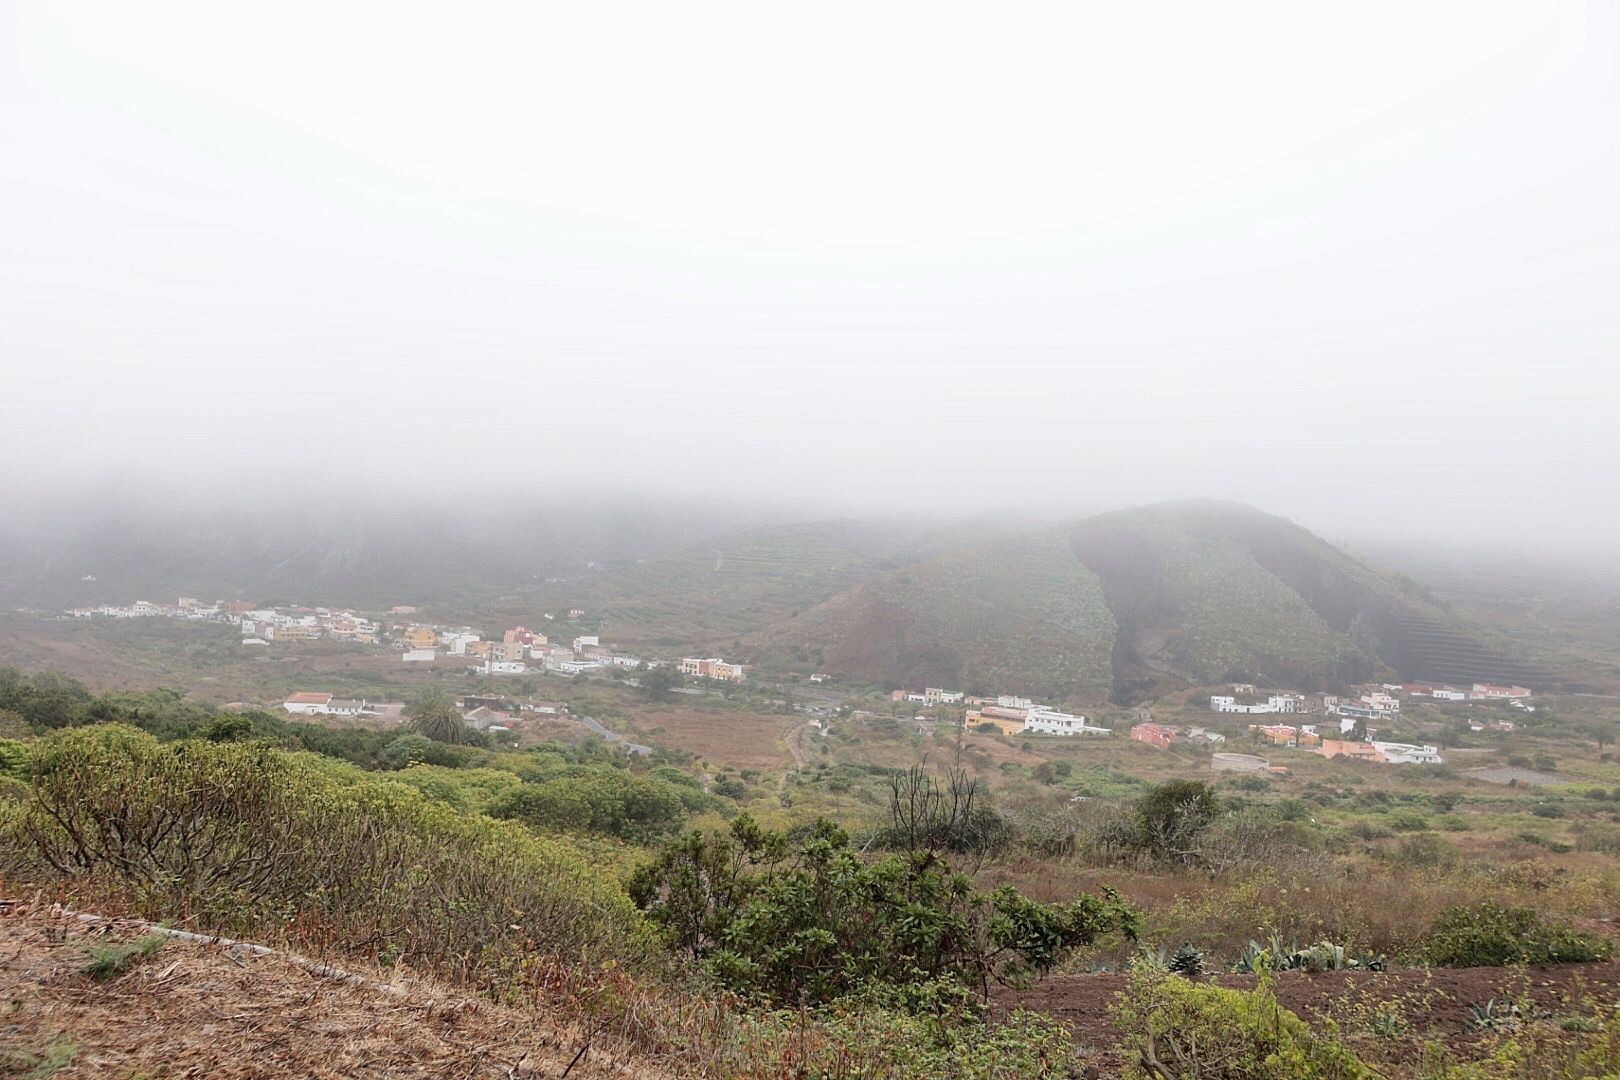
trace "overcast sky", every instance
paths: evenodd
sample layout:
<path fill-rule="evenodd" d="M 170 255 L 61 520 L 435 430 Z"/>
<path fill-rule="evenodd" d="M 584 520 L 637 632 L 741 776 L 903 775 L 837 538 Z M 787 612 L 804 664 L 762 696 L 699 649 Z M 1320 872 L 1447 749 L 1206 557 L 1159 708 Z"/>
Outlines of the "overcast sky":
<path fill-rule="evenodd" d="M 1094 508 L 1188 494 L 1239 498 L 1347 536 L 1364 527 L 1526 538 L 1542 532 L 1612 538 L 1620 508 L 1620 19 L 1609 3 L 789 4 L 13 3 L 0 3 L 0 366 L 0 478 L 12 488 L 123 477 L 187 484 L 230 474 L 242 487 L 315 477 L 540 491 L 585 482 L 865 507 L 1033 502 Z"/>

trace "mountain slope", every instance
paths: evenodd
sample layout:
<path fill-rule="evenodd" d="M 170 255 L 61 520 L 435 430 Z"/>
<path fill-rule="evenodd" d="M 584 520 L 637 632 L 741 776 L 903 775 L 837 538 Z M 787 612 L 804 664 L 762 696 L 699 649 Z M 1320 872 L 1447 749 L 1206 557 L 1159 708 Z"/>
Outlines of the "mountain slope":
<path fill-rule="evenodd" d="M 763 626 L 772 625 L 914 559 L 915 545 L 926 538 L 920 526 L 911 523 L 834 520 L 760 529 L 724 535 L 561 588 L 592 615 L 603 637 L 624 645 L 676 651 L 735 651 L 741 638 Z"/>
<path fill-rule="evenodd" d="M 1370 569 L 1294 523 L 1238 504 L 1194 500 L 1128 509 L 1086 519 L 1071 526 L 915 564 L 864 583 L 751 639 L 757 659 L 822 668 L 868 683 L 1025 692 L 1064 699 L 1138 701 L 1159 687 L 1235 680 L 1325 689 L 1390 673 L 1412 678 L 1545 680 L 1545 675 L 1485 647 L 1415 583 Z"/>
<path fill-rule="evenodd" d="M 756 643 L 758 653 L 777 661 L 828 669 L 859 681 L 913 686 L 932 685 L 981 689 L 1020 687 L 1059 698 L 1092 696 L 1109 685 L 1114 624 L 1096 576 L 1074 558 L 1061 533 L 1045 533 L 1029 538 L 1007 540 L 913 565 L 860 586 L 763 635 Z"/>

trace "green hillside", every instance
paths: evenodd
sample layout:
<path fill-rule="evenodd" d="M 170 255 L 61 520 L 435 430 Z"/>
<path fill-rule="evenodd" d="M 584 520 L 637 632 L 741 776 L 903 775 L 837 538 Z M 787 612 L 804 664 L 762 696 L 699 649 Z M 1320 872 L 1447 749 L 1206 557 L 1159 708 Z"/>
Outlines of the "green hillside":
<path fill-rule="evenodd" d="M 1451 680 L 1518 680 L 1546 686 L 1549 677 L 1489 647 L 1414 582 L 1369 568 L 1292 522 L 1237 504 L 1192 500 L 1128 509 L 1086 519 L 1072 526 L 914 563 L 855 586 L 748 639 L 746 653 L 755 661 L 797 669 L 822 669 L 860 682 L 1028 693 L 1069 700 L 1138 701 L 1175 686 L 1236 680 L 1323 690 L 1383 675 Z"/>
<path fill-rule="evenodd" d="M 919 535 L 917 528 L 899 523 L 828 521 L 749 531 L 725 536 L 613 571 L 569 589 L 568 595 L 585 608 L 606 639 L 629 646 L 678 651 L 733 651 L 746 634 L 787 619 L 908 560 L 900 552 Z"/>
<path fill-rule="evenodd" d="M 779 626 L 757 642 L 760 656 L 788 665 L 820 668 L 857 681 L 913 686 L 936 685 L 978 691 L 1019 688 L 1060 698 L 1094 698 L 1106 694 L 1110 684 L 1110 661 L 1115 627 L 1096 576 L 1074 558 L 1061 533 L 1047 533 L 1035 537 L 997 542 L 971 551 L 952 554 L 887 574 Z"/>

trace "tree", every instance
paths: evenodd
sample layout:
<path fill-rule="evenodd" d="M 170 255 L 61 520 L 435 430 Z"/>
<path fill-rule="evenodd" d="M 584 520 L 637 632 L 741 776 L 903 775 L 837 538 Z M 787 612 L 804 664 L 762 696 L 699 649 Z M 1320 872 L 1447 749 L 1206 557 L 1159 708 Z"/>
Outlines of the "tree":
<path fill-rule="evenodd" d="M 679 671 L 668 663 L 643 671 L 639 678 L 640 689 L 643 696 L 652 701 L 666 700 L 674 688 L 682 683 Z"/>
<path fill-rule="evenodd" d="M 1197 848 L 1199 840 L 1216 815 L 1217 803 L 1213 790 L 1203 781 L 1176 780 L 1157 785 L 1139 800 L 1136 810 L 1137 845 L 1159 858 L 1175 858 L 1184 861 L 1196 861 L 1199 854 Z"/>
<path fill-rule="evenodd" d="M 470 744 L 479 742 L 477 734 L 467 725 L 453 699 L 441 691 L 426 691 L 413 699 L 404 709 L 408 730 L 438 742 L 450 744 Z"/>

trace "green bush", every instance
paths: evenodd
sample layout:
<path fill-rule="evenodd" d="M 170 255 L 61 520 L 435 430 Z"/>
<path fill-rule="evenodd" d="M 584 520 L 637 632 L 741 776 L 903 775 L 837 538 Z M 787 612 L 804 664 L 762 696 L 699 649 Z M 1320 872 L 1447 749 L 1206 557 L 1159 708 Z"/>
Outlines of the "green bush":
<path fill-rule="evenodd" d="M 1490 901 L 1476 906 L 1449 909 L 1438 918 L 1420 946 L 1422 958 L 1430 964 L 1455 967 L 1500 966 L 1523 963 L 1578 962 L 1608 959 L 1612 951 L 1611 942 L 1593 935 L 1545 923 L 1532 908 L 1509 908 Z"/>
<path fill-rule="evenodd" d="M 537 830 L 593 833 L 636 842 L 652 841 L 679 829 L 689 815 L 685 795 L 703 793 L 604 767 L 582 767 L 559 776 L 507 790 L 496 798 L 487 812 L 496 819 L 514 819 Z"/>
<path fill-rule="evenodd" d="M 1134 938 L 1136 917 L 1116 894 L 1084 895 L 1069 905 L 1041 905 L 1005 888 L 987 897 L 937 855 L 922 850 L 866 861 L 840 828 L 823 820 L 796 846 L 783 834 L 763 830 L 745 813 L 722 835 L 689 834 L 668 846 L 654 862 L 637 870 L 630 883 L 631 895 L 666 932 L 670 945 L 694 960 L 726 987 L 775 1003 L 823 1003 L 884 988 L 911 1008 L 923 1008 L 918 990 L 952 984 L 962 991 L 984 989 L 990 978 L 1013 979 L 1046 972 L 1072 950 L 1115 931 Z"/>
<path fill-rule="evenodd" d="M 1146 965 L 1138 965 L 1112 1011 L 1113 1019 L 1134 1056 L 1124 1074 L 1132 1080 L 1361 1080 L 1375 1076 L 1352 1052 L 1326 1037 L 1313 1033 L 1305 1022 L 1277 1002 L 1268 974 L 1262 974 L 1259 985 L 1252 991 L 1225 988 L 1175 977 Z"/>
<path fill-rule="evenodd" d="M 43 738 L 34 746 L 33 799 L 0 819 L 0 870 L 27 875 L 55 872 L 116 888 L 138 915 L 166 920 L 182 913 L 202 929 L 247 936 L 369 943 L 379 954 L 404 955 L 446 973 L 481 977 L 515 956 L 532 953 L 584 962 L 639 959 L 647 942 L 642 922 L 622 893 L 573 852 L 510 825 L 459 813 L 397 783 L 372 777 L 336 762 L 254 743 L 160 742 L 125 726 L 75 728 Z"/>

